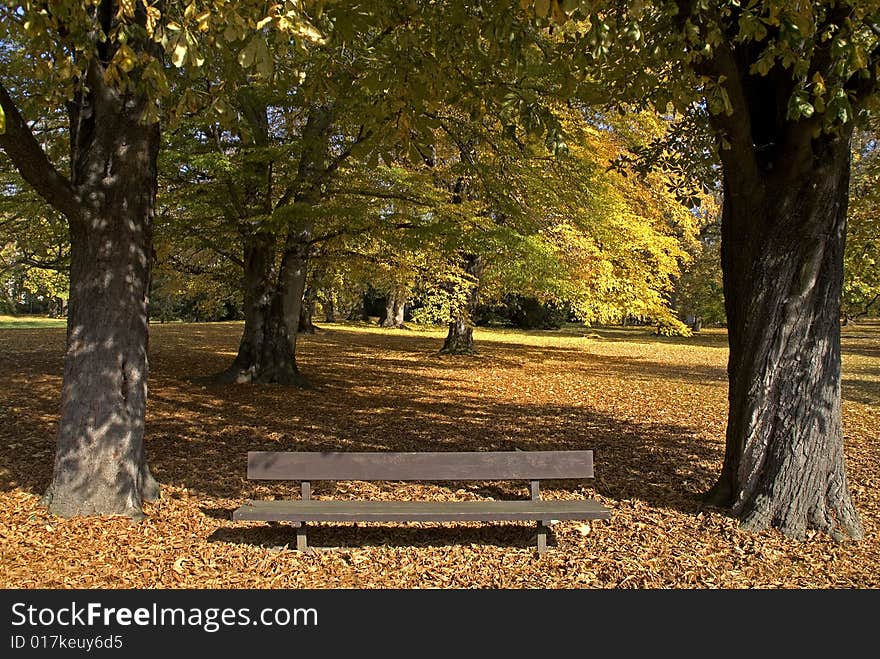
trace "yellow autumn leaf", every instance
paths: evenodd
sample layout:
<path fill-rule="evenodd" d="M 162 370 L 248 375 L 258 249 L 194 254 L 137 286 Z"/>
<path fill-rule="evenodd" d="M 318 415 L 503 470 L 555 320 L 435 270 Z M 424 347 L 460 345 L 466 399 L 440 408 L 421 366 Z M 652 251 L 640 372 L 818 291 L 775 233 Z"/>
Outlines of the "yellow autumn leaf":
<path fill-rule="evenodd" d="M 127 44 L 122 44 L 112 59 L 118 67 L 123 71 L 127 73 L 131 71 L 135 67 L 137 59 L 135 53 Z"/>
<path fill-rule="evenodd" d="M 184 65 L 187 51 L 186 43 L 181 41 L 175 47 L 172 54 L 172 62 L 176 68 L 180 68 Z"/>
<path fill-rule="evenodd" d="M 152 38 L 155 32 L 155 27 L 160 19 L 161 17 L 161 11 L 154 6 L 151 5 L 146 7 L 146 30 L 149 36 Z"/>
<path fill-rule="evenodd" d="M 206 11 L 196 17 L 196 21 L 198 25 L 198 30 L 201 32 L 206 32 L 210 30 L 211 11 Z"/>
<path fill-rule="evenodd" d="M 307 40 L 319 44 L 323 44 L 326 40 L 320 32 L 313 26 L 304 22 L 297 22 L 294 27 L 294 33 Z"/>
<path fill-rule="evenodd" d="M 825 93 L 826 89 L 826 85 L 821 73 L 817 71 L 814 74 L 812 79 L 814 84 L 814 91 L 815 95 L 821 95 Z"/>
<path fill-rule="evenodd" d="M 121 84 L 121 79 L 119 75 L 119 68 L 114 61 L 111 61 L 107 66 L 104 71 L 103 77 L 105 84 L 112 87 Z"/>
<path fill-rule="evenodd" d="M 5 134 L 6 130 L 6 122 L 5 113 L 1 105 L 0 108 L 0 135 Z"/>
<path fill-rule="evenodd" d="M 122 17 L 131 18 L 134 16 L 136 3 L 135 0 L 120 0 L 119 7 L 119 15 Z"/>
<path fill-rule="evenodd" d="M 854 68 L 859 70 L 867 68 L 868 62 L 867 56 L 864 49 L 861 45 L 856 45 L 852 54 L 852 63 Z"/>
<path fill-rule="evenodd" d="M 172 63 L 175 67 L 180 68 L 185 64 L 187 53 L 187 42 L 184 33 L 180 32 L 174 42 L 171 58 Z"/>

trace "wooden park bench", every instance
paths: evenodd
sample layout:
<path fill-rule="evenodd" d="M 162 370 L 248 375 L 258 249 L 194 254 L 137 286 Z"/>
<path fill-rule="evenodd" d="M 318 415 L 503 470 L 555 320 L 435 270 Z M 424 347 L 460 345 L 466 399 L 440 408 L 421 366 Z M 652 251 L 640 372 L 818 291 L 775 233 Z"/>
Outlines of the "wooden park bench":
<path fill-rule="evenodd" d="M 233 512 L 233 520 L 290 522 L 296 529 L 298 550 L 307 550 L 306 523 L 311 522 L 444 522 L 521 520 L 537 522 L 537 546 L 539 554 L 546 551 L 548 520 L 586 520 L 611 518 L 609 509 L 592 500 L 541 500 L 540 481 L 547 479 L 577 479 L 593 477 L 593 453 L 588 451 L 363 453 L 313 452 L 248 452 L 248 479 L 301 481 L 302 499 L 250 501 Z M 320 480 L 405 481 L 492 481 L 523 479 L 531 482 L 531 500 L 441 501 L 316 500 L 311 498 L 311 482 Z"/>

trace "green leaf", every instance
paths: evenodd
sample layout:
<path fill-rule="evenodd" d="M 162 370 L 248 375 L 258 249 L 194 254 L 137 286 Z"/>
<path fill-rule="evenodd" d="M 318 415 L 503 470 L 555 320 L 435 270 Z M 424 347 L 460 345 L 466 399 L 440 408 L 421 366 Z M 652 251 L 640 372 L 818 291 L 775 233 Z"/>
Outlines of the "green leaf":
<path fill-rule="evenodd" d="M 0 135 L 5 134 L 6 130 L 6 120 L 5 113 L 1 105 L 0 108 Z"/>
<path fill-rule="evenodd" d="M 274 67 L 273 59 L 265 40 L 261 38 L 257 40 L 255 63 L 256 69 L 258 74 L 265 79 L 271 78 Z"/>
<path fill-rule="evenodd" d="M 814 113 L 815 109 L 811 103 L 810 103 L 806 94 L 802 92 L 797 93 L 792 95 L 789 105 L 789 115 L 791 119 L 796 119 L 800 117 L 810 118 Z"/>
<path fill-rule="evenodd" d="M 229 23 L 224 31 L 223 36 L 226 41 L 231 43 L 236 41 L 241 37 L 240 32 L 237 26 L 231 23 Z"/>
<path fill-rule="evenodd" d="M 122 44 L 113 57 L 113 60 L 121 70 L 127 73 L 131 72 L 137 63 L 137 57 L 133 50 L 126 44 Z"/>
<path fill-rule="evenodd" d="M 255 48 L 254 50 L 255 39 L 251 39 L 239 53 L 237 57 L 237 62 L 241 67 L 246 69 L 251 67 L 253 63 L 255 55 Z"/>

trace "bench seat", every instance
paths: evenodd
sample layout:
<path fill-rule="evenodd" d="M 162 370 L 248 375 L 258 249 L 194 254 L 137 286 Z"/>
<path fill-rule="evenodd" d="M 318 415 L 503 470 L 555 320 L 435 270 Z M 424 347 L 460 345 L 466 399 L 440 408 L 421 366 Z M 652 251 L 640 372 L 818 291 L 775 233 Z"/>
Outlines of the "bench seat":
<path fill-rule="evenodd" d="M 307 550 L 306 525 L 310 522 L 449 522 L 488 521 L 537 521 L 537 552 L 544 553 L 547 543 L 548 521 L 553 520 L 610 520 L 610 510 L 593 500 L 541 500 L 539 482 L 543 479 L 593 478 L 593 453 L 588 450 L 567 451 L 447 452 L 248 452 L 248 473 L 249 480 L 301 481 L 301 499 L 248 501 L 233 512 L 233 521 L 287 522 L 296 528 L 298 549 Z M 446 501 L 316 500 L 311 497 L 312 480 L 415 481 L 471 481 L 526 480 L 530 483 L 531 500 Z"/>
<path fill-rule="evenodd" d="M 558 520 L 610 519 L 610 510 L 593 500 L 514 500 L 492 501 L 364 501 L 315 500 L 298 500 L 252 501 L 238 508 L 233 514 L 233 520 L 242 521 L 325 522 L 396 522 L 493 521 L 527 521 L 539 519 Z"/>

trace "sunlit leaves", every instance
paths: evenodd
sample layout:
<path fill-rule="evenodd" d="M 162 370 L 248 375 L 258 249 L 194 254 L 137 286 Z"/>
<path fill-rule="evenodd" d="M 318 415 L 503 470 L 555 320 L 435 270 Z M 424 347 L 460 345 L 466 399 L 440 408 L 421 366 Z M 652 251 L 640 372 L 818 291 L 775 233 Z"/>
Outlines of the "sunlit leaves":
<path fill-rule="evenodd" d="M 120 18 L 130 19 L 134 17 L 136 5 L 137 4 L 135 0 L 119 0 L 117 16 Z"/>
<path fill-rule="evenodd" d="M 96 64 L 105 83 L 122 91 L 129 91 L 146 96 L 144 120 L 155 121 L 160 118 L 164 99 L 171 87 L 168 77 L 176 75 L 165 68 L 165 62 L 190 76 L 202 67 L 211 52 L 245 49 L 246 69 L 263 78 L 274 74 L 269 42 L 273 41 L 286 48 L 302 48 L 305 44 L 320 43 L 323 37 L 309 20 L 302 3 L 289 0 L 268 5 L 254 0 L 235 2 L 228 0 L 160 2 L 139 0 L 118 0 L 111 17 L 96 10 L 96 3 L 62 0 L 50 4 L 27 0 L 22 2 L 7 2 L 0 6 L 4 39 L 18 43 L 35 63 L 33 74 L 49 83 L 53 103 L 71 99 L 89 67 Z"/>
<path fill-rule="evenodd" d="M 515 166 L 522 189 L 521 197 L 538 230 L 505 243 L 505 257 L 492 260 L 484 281 L 487 295 L 516 291 L 546 301 L 566 305 L 577 317 L 588 322 L 617 322 L 629 315 L 650 317 L 681 333 L 688 331 L 674 319 L 667 297 L 681 265 L 689 258 L 683 247 L 694 240 L 696 218 L 678 203 L 665 176 L 654 173 L 642 178 L 610 171 L 606 165 L 620 153 L 624 142 L 648 126 L 648 134 L 657 134 L 660 126 L 642 125 L 639 116 L 617 119 L 597 113 L 588 118 L 577 112 L 562 112 L 562 125 L 569 138 L 569 153 L 552 159 L 521 160 Z"/>
<path fill-rule="evenodd" d="M 790 119 L 797 119 L 801 117 L 809 118 L 815 113 L 815 107 L 811 104 L 807 94 L 801 90 L 793 94 L 790 98 L 788 108 L 788 115 Z"/>
<path fill-rule="evenodd" d="M 164 45 L 166 51 L 170 53 L 170 58 L 173 65 L 178 68 L 183 67 L 187 61 L 187 55 L 189 47 L 187 33 L 179 29 L 175 29 Z"/>
<path fill-rule="evenodd" d="M 253 69 L 264 78 L 270 78 L 273 68 L 273 59 L 266 42 L 261 36 L 256 35 L 250 39 L 242 50 L 238 54 L 237 61 L 240 66 L 245 69 Z"/>
<path fill-rule="evenodd" d="M 4 189 L 4 195 L 0 195 L 0 305 L 8 293 L 33 295 L 53 299 L 68 299 L 67 269 L 69 258 L 69 236 L 66 224 L 60 215 L 50 210 L 34 192 L 23 186 L 17 175 L 10 169 L 0 168 L 0 189 Z"/>
<path fill-rule="evenodd" d="M 790 121 L 815 120 L 823 130 L 833 131 L 842 125 L 864 117 L 863 109 L 873 104 L 872 97 L 877 94 L 880 3 L 785 0 L 765 0 L 683 3 L 666 0 L 625 4 L 602 0 L 581 4 L 570 23 L 575 26 L 564 33 L 566 63 L 601 80 L 612 97 L 637 102 L 651 99 L 662 110 L 670 103 L 681 112 L 694 102 L 705 102 L 712 114 L 731 115 L 729 71 L 719 69 L 717 57 L 736 49 L 749 56 L 741 61 L 744 74 L 777 79 L 776 87 L 786 94 L 781 106 Z"/>
<path fill-rule="evenodd" d="M 146 16 L 145 23 L 145 29 L 148 36 L 152 38 L 155 32 L 155 29 L 161 17 L 161 11 L 154 5 L 148 5 L 145 9 Z"/>
<path fill-rule="evenodd" d="M 853 148 L 853 173 L 850 186 L 850 202 L 847 226 L 846 248 L 844 258 L 844 281 L 842 301 L 842 312 L 846 318 L 857 318 L 864 315 L 876 315 L 880 305 L 880 215 L 877 211 L 880 200 L 880 155 L 877 150 L 877 133 L 872 130 L 857 133 Z"/>

